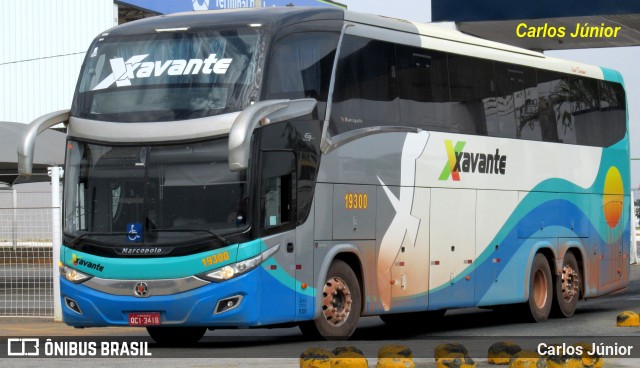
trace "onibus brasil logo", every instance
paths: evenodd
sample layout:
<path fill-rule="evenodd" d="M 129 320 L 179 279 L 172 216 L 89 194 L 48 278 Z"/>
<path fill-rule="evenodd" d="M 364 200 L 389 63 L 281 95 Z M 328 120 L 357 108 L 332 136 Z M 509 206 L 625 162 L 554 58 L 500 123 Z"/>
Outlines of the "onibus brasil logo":
<path fill-rule="evenodd" d="M 208 75 L 212 73 L 225 75 L 233 59 L 227 58 L 218 59 L 215 54 L 211 54 L 205 59 L 200 59 L 196 58 L 187 60 L 183 59 L 160 61 L 142 61 L 147 58 L 149 54 L 135 55 L 126 60 L 120 57 L 109 59 L 112 73 L 95 86 L 92 90 L 100 90 L 110 87 L 114 82 L 119 87 L 131 85 L 131 80 L 162 76 L 165 73 L 170 76 L 203 74 Z"/>
<path fill-rule="evenodd" d="M 499 154 L 499 149 L 495 149 L 495 154 L 491 153 L 477 153 L 464 151 L 466 141 L 459 141 L 454 144 L 450 139 L 444 141 L 448 159 L 438 179 L 442 181 L 447 180 L 451 177 L 453 181 L 460 181 L 460 173 L 500 174 L 505 176 L 507 156 Z"/>

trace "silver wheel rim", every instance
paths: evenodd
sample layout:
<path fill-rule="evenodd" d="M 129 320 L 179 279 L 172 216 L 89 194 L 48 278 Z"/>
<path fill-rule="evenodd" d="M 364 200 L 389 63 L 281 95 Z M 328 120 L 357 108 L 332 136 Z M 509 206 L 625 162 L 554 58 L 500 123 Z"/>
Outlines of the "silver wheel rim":
<path fill-rule="evenodd" d="M 569 265 L 564 265 L 562 272 L 562 280 L 561 284 L 562 292 L 563 297 L 566 302 L 571 302 L 574 297 L 578 294 L 579 290 L 579 280 L 578 273 Z"/>
<path fill-rule="evenodd" d="M 352 296 L 349 288 L 345 281 L 338 277 L 333 277 L 327 280 L 323 288 L 323 296 L 322 305 L 323 315 L 326 321 L 333 326 L 338 327 L 343 325 L 348 319 L 350 314 L 352 303 Z"/>

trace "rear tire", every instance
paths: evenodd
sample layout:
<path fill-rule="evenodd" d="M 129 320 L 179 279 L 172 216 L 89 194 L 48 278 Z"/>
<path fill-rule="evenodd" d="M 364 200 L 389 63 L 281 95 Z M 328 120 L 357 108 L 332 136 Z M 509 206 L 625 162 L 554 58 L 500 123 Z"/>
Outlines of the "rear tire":
<path fill-rule="evenodd" d="M 534 258 L 531 268 L 529 282 L 529 299 L 527 304 L 530 313 L 530 317 L 533 322 L 543 322 L 547 320 L 550 314 L 553 298 L 553 288 L 552 277 L 550 267 L 546 257 L 539 252 Z"/>
<path fill-rule="evenodd" d="M 300 324 L 300 329 L 305 337 L 313 339 L 340 340 L 347 340 L 353 333 L 360 317 L 361 307 L 361 287 L 355 274 L 349 265 L 343 261 L 339 260 L 334 260 L 330 266 L 328 271 L 326 280 L 322 292 L 322 310 L 320 315 L 317 319 Z"/>
<path fill-rule="evenodd" d="M 168 346 L 185 346 L 197 343 L 205 333 L 207 329 L 206 327 L 147 327 L 147 330 L 152 339 L 158 344 Z"/>
<path fill-rule="evenodd" d="M 552 311 L 553 316 L 569 318 L 575 313 L 581 290 L 581 273 L 576 258 L 572 252 L 567 252 L 564 257 L 562 270 L 560 275 L 555 277 L 555 296 Z"/>

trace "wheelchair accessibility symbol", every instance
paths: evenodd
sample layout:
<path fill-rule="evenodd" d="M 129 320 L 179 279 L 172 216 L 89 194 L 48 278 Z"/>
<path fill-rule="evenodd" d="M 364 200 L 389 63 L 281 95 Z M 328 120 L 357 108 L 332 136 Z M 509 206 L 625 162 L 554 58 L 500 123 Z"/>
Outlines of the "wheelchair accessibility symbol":
<path fill-rule="evenodd" d="M 142 240 L 142 224 L 140 223 L 133 223 L 131 224 L 127 224 L 127 237 L 128 241 L 133 242 L 141 242 Z"/>

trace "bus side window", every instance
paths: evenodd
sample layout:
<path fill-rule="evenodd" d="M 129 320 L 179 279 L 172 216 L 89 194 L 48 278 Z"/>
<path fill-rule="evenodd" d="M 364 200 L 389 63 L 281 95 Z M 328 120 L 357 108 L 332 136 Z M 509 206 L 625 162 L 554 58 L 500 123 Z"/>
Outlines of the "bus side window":
<path fill-rule="evenodd" d="M 596 146 L 599 145 L 603 135 L 605 135 L 608 128 L 602 124 L 599 93 L 598 88 L 598 81 L 594 79 L 573 76 L 569 78 L 570 83 L 571 97 L 573 109 L 572 113 L 575 125 L 576 143 L 582 145 Z"/>
<path fill-rule="evenodd" d="M 335 53 L 339 35 L 331 32 L 305 32 L 286 36 L 276 41 L 271 55 L 268 74 L 268 78 L 265 99 L 289 99 L 314 98 L 319 101 L 319 115 L 324 117 L 325 105 L 328 97 L 328 93 Z"/>
<path fill-rule="evenodd" d="M 538 113 L 538 96 L 535 69 L 506 63 L 496 62 L 495 67 L 496 91 L 497 95 L 496 100 L 500 131 L 498 136 L 510 138 L 517 138 L 541 141 L 542 135 Z"/>
<path fill-rule="evenodd" d="M 346 35 L 343 39 L 337 68 L 331 115 L 330 134 L 336 135 L 357 129 L 378 126 L 396 126 L 399 120 L 397 97 L 397 84 L 395 60 L 395 44 L 354 36 Z"/>
<path fill-rule="evenodd" d="M 552 142 L 575 143 L 575 130 L 570 99 L 570 90 L 567 75 L 560 73 L 541 69 L 537 71 L 537 87 L 539 99 L 539 109 L 540 119 L 543 136 L 543 140 Z"/>
<path fill-rule="evenodd" d="M 599 81 L 599 96 L 601 112 L 601 119 L 600 124 L 602 133 L 599 138 L 598 146 L 608 147 L 622 139 L 626 133 L 626 112 L 625 91 L 621 84 L 605 81 Z"/>
<path fill-rule="evenodd" d="M 401 125 L 439 131 L 449 131 L 451 124 L 451 107 L 449 91 L 446 53 L 402 45 L 396 45 L 396 51 L 397 55 L 400 114 Z"/>
<path fill-rule="evenodd" d="M 261 154 L 261 199 L 260 206 L 262 230 L 265 235 L 295 227 L 296 209 L 296 162 L 294 153 L 286 151 L 262 151 Z"/>
<path fill-rule="evenodd" d="M 465 134 L 496 135 L 497 116 L 493 62 L 489 60 L 476 58 L 453 54 L 448 54 L 448 60 L 450 89 L 453 112 L 453 124 L 452 131 Z M 515 126 L 508 134 L 515 137 Z"/>

